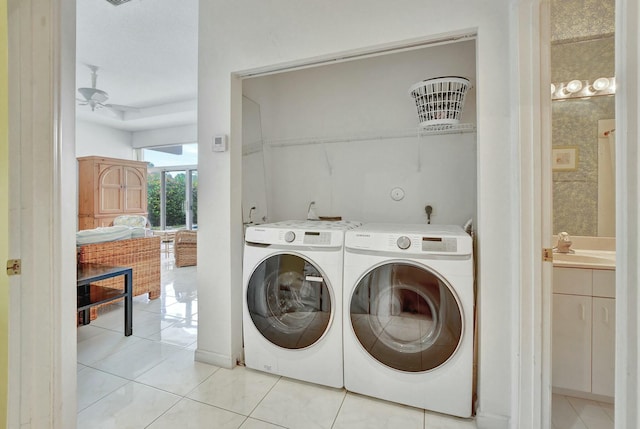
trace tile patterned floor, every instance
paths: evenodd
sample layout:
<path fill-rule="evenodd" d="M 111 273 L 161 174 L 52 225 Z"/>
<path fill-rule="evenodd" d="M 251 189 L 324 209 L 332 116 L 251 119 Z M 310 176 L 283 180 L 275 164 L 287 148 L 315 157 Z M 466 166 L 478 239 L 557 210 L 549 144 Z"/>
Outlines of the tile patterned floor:
<path fill-rule="evenodd" d="M 197 327 L 196 267 L 173 268 L 173 258 L 163 257 L 161 298 L 151 301 L 139 296 L 134 299 L 134 335 L 127 337 L 122 336 L 123 318 L 122 307 L 115 305 L 101 312 L 99 317 L 89 325 L 78 328 L 78 426 L 95 429 L 182 428 L 253 429 L 296 428 L 359 429 L 395 428 L 412 429 L 476 429 L 474 419 L 460 419 L 350 393 L 343 390 L 314 385 L 238 367 L 230 370 L 194 361 Z M 613 406 L 554 395 L 553 404 L 554 429 L 613 429 Z"/>
<path fill-rule="evenodd" d="M 554 429 L 614 429 L 614 405 L 612 404 L 577 398 L 553 394 L 552 401 L 552 425 Z"/>

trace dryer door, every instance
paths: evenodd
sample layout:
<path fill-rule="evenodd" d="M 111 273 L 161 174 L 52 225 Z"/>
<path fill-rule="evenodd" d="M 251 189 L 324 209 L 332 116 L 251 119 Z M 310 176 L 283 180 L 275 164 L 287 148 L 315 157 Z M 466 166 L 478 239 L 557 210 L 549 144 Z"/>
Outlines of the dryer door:
<path fill-rule="evenodd" d="M 451 286 L 436 273 L 424 267 L 403 263 L 389 263 L 377 267 L 368 272 L 358 283 L 351 298 L 350 307 L 351 326 L 362 347 L 375 359 L 385 365 L 398 370 L 409 372 L 422 372 L 435 369 L 442 365 L 454 355 L 461 341 L 463 333 L 463 313 L 458 299 Z"/>
<path fill-rule="evenodd" d="M 259 264 L 252 274 L 247 287 L 247 305 L 252 321 L 260 333 L 273 344 L 288 349 L 300 349 L 308 347 L 319 341 L 330 326 L 332 311 L 332 302 L 330 290 L 320 269 L 303 257 L 291 254 L 279 254 L 270 257 Z"/>

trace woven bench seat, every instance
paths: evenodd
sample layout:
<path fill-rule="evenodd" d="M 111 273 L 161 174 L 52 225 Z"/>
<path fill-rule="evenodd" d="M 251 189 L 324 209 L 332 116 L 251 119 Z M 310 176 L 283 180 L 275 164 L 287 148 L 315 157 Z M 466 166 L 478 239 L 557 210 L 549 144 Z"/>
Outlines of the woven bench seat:
<path fill-rule="evenodd" d="M 77 247 L 77 259 L 79 263 L 94 263 L 117 266 L 131 267 L 133 272 L 133 295 L 136 296 L 148 293 L 149 300 L 159 298 L 161 292 L 160 245 L 161 237 L 144 237 L 122 240 L 82 245 Z M 122 288 L 122 278 L 115 278 L 96 282 L 100 286 Z M 97 306 L 91 309 L 91 320 L 97 318 Z"/>

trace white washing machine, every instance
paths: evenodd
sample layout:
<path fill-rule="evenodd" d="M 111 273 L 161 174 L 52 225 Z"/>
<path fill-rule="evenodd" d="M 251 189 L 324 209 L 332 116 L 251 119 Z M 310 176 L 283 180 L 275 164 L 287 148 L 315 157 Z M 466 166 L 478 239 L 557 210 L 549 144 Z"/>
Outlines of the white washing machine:
<path fill-rule="evenodd" d="M 243 326 L 245 363 L 247 367 L 304 381 L 335 387 L 343 387 L 342 319 L 343 249 L 345 231 L 358 227 L 361 223 L 348 221 L 287 221 L 250 227 L 246 229 L 243 268 L 244 299 Z"/>
<path fill-rule="evenodd" d="M 386 400 L 461 417 L 470 417 L 472 413 L 474 337 L 474 290 L 472 238 L 459 226 L 423 225 L 366 224 L 356 230 L 347 232 L 345 238 L 344 275 L 344 382 L 347 390 Z"/>

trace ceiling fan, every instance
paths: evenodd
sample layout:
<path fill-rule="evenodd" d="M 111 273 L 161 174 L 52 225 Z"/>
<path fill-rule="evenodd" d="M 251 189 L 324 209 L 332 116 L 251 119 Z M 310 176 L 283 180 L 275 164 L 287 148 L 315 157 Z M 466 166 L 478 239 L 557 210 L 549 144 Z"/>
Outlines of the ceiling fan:
<path fill-rule="evenodd" d="M 91 71 L 91 87 L 82 87 L 78 88 L 78 91 L 83 98 L 76 98 L 80 105 L 86 105 L 90 106 L 91 110 L 95 111 L 96 109 L 107 108 L 117 112 L 134 111 L 140 111 L 136 107 L 121 105 L 106 103 L 109 97 L 108 93 L 96 87 L 98 66 L 93 65 L 86 65 Z"/>

